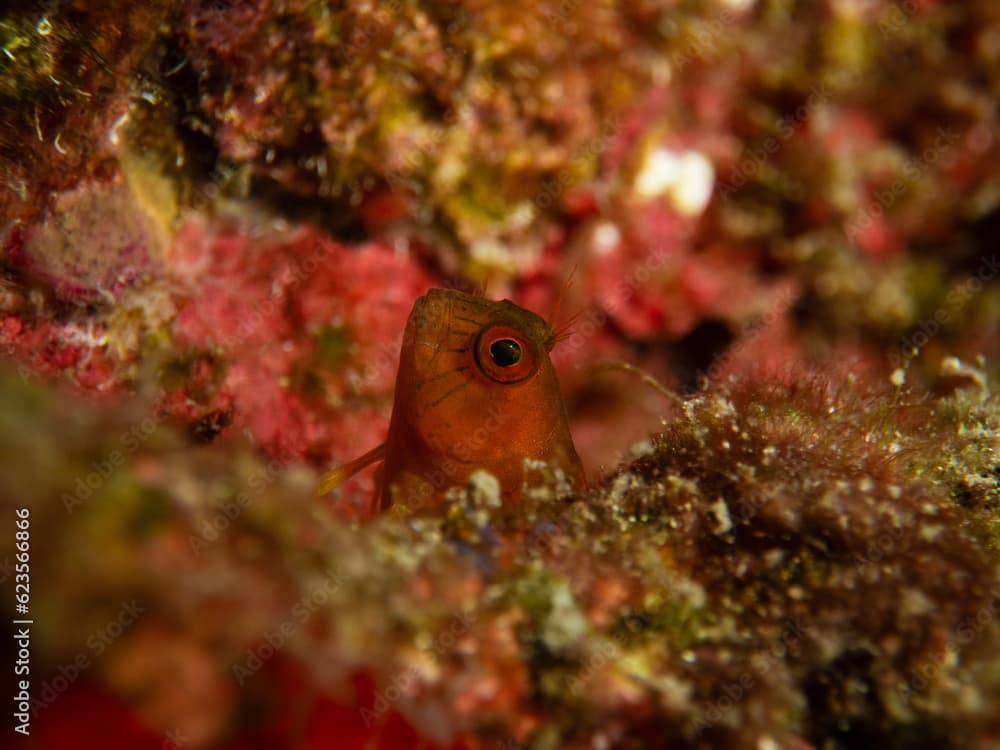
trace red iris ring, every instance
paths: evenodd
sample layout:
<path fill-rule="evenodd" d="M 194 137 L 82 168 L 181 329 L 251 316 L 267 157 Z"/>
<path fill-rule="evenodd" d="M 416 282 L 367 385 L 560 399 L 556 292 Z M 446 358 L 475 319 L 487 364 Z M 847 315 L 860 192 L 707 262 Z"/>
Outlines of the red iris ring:
<path fill-rule="evenodd" d="M 477 365 L 482 372 L 493 381 L 504 384 L 511 384 L 521 382 L 532 376 L 537 369 L 537 359 L 534 349 L 526 338 L 516 329 L 509 326 L 500 325 L 490 327 L 481 332 L 477 338 L 475 348 L 475 357 Z M 496 343 L 505 340 L 511 340 L 520 346 L 521 356 L 517 362 L 507 366 L 501 366 L 494 361 L 491 349 Z"/>

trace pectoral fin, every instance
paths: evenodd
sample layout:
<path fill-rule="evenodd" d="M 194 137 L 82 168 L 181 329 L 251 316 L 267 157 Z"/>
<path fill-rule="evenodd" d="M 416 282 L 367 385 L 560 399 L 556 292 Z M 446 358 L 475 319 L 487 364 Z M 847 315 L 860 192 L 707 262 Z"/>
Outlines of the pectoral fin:
<path fill-rule="evenodd" d="M 387 445 L 383 443 L 358 458 L 341 465 L 322 476 L 316 491 L 317 496 L 325 495 L 340 485 L 347 479 L 371 464 L 384 459 Z"/>

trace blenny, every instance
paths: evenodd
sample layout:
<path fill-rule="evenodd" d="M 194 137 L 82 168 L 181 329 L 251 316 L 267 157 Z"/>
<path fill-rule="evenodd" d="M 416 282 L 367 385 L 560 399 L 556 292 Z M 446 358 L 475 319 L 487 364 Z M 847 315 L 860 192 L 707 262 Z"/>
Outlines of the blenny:
<path fill-rule="evenodd" d="M 322 479 L 317 492 L 324 495 L 365 466 L 383 460 L 369 512 L 383 511 L 396 502 L 423 509 L 434 509 L 449 487 L 462 485 L 476 470 L 485 470 L 498 479 L 504 504 L 518 503 L 525 476 L 525 459 L 537 459 L 562 472 L 575 488 L 583 484 L 583 468 L 572 441 L 560 388 L 549 354 L 556 341 L 556 332 L 543 318 L 507 300 L 497 302 L 453 290 L 433 289 L 415 302 L 406 325 L 395 384 L 394 402 L 387 440 L 364 455 L 329 472 Z"/>

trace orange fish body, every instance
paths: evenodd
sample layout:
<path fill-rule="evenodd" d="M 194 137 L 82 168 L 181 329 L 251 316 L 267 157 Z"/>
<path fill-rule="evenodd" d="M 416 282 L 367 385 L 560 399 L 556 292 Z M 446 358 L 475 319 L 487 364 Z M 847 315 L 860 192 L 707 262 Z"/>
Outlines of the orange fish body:
<path fill-rule="evenodd" d="M 540 317 L 506 300 L 498 303 L 452 290 L 432 289 L 415 303 L 406 326 L 397 374 L 393 410 L 386 444 L 325 476 L 319 491 L 324 494 L 360 468 L 380 458 L 384 460 L 374 499 L 375 510 L 384 510 L 395 502 L 419 509 L 435 505 L 449 487 L 462 485 L 473 472 L 484 469 L 498 479 L 504 504 L 518 502 L 527 459 L 538 459 L 562 471 L 575 487 L 583 483 L 583 470 L 571 438 L 557 377 L 548 354 L 555 341 L 554 329 Z"/>

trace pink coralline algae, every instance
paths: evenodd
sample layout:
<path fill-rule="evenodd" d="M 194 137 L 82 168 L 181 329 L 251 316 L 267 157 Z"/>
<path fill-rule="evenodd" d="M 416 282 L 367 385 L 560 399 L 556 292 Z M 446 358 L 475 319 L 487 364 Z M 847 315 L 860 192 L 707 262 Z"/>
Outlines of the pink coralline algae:
<path fill-rule="evenodd" d="M 84 392 L 102 392 L 121 384 L 119 376 L 120 363 L 106 352 L 106 341 L 101 327 L 88 323 L 61 324 L 52 322 L 25 323 L 13 315 L 0 315 L 0 352 L 18 361 L 23 376 L 27 378 L 47 377 L 67 379 Z"/>
<path fill-rule="evenodd" d="M 83 183 L 57 197 L 47 218 L 36 226 L 18 233 L 17 250 L 9 256 L 9 267 L 50 288 L 58 299 L 75 303 L 95 303 L 114 299 L 154 277 L 163 275 L 162 258 L 164 234 L 152 215 L 142 208 L 135 193 L 129 190 L 122 176 L 118 174 L 112 181 Z"/>
<path fill-rule="evenodd" d="M 289 234 L 255 238 L 236 227 L 214 229 L 197 220 L 183 226 L 171 251 L 171 264 L 182 290 L 174 331 L 177 346 L 191 357 L 209 357 L 214 371 L 214 391 L 203 407 L 234 409 L 233 431 L 246 434 L 271 455 L 284 461 L 318 460 L 326 462 L 343 460 L 380 442 L 388 425 L 388 411 L 403 328 L 413 300 L 431 286 L 433 279 L 409 258 L 375 243 L 352 249 L 306 228 Z M 356 404 L 354 409 L 342 409 L 344 402 Z"/>

